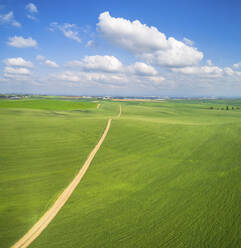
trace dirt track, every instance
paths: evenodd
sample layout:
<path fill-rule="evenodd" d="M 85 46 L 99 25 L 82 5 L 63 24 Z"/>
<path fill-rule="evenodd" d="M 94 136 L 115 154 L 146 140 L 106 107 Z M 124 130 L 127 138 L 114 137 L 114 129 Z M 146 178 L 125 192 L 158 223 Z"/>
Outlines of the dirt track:
<path fill-rule="evenodd" d="M 118 116 L 117 115 L 118 118 L 121 117 L 122 111 L 122 106 L 120 104 L 120 110 Z"/>
<path fill-rule="evenodd" d="M 48 225 L 54 218 L 64 205 L 67 201 L 75 189 L 86 172 L 90 164 L 103 142 L 109 130 L 111 123 L 112 119 L 109 119 L 105 130 L 101 138 L 98 143 L 92 151 L 81 169 L 73 180 L 59 197 L 49 210 L 45 213 L 35 225 L 16 243 L 11 247 L 14 248 L 24 248 L 29 246 L 41 233 Z M 120 108 L 120 112 L 118 116 L 119 117 L 121 113 L 121 106 Z"/>

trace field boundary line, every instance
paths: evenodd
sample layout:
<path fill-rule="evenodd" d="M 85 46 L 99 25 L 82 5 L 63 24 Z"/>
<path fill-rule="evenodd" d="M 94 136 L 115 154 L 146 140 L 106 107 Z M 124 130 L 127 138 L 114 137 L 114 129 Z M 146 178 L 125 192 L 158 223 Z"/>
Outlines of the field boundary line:
<path fill-rule="evenodd" d="M 62 193 L 55 202 L 50 208 L 39 220 L 23 237 L 12 246 L 10 247 L 15 248 L 24 248 L 29 246 L 42 232 L 54 218 L 64 205 L 70 197 L 73 192 L 85 174 L 93 159 L 95 155 L 101 146 L 110 128 L 112 119 L 109 119 L 105 130 L 102 136 L 97 144 L 91 152 L 88 157 L 84 164 L 78 173 L 73 180 Z"/>

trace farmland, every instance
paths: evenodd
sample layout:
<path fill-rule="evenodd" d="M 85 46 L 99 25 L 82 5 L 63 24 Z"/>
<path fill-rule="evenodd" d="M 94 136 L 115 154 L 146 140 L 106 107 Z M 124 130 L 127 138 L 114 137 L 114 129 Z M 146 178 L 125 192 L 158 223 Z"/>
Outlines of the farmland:
<path fill-rule="evenodd" d="M 96 155 L 86 174 L 61 211 L 30 247 L 82 247 L 193 247 L 197 248 L 212 247 L 224 248 L 241 247 L 241 214 L 240 210 L 241 200 L 241 110 L 236 108 L 241 105 L 241 100 L 207 100 L 147 102 L 113 102 L 109 101 L 87 102 L 50 99 L 13 100 L 0 100 L 0 185 L 0 247 L 9 247 L 22 237 L 53 203 L 80 169 L 90 152 L 97 143 L 105 128 L 108 118 L 113 118 L 110 130 L 102 146 Z M 122 117 L 117 119 L 120 103 L 122 107 Z M 228 111 L 224 110 L 227 104 L 236 107 Z M 99 109 L 96 104 L 101 104 Z"/>

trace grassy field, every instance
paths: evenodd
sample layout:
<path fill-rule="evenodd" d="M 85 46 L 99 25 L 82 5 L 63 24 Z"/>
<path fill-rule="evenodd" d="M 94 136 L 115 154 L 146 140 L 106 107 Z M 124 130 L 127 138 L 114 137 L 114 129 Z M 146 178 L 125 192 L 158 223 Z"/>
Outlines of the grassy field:
<path fill-rule="evenodd" d="M 0 100 L 0 108 L 5 108 L 26 109 L 32 109 L 53 110 L 59 110 L 63 111 L 68 110 L 83 110 L 95 108 L 97 107 L 97 104 L 92 102 L 82 102 L 78 101 L 58 100 L 52 99 L 54 100 L 48 99 L 22 99 L 20 100 Z"/>
<path fill-rule="evenodd" d="M 31 101 L 15 101 L 11 108 L 2 108 L 6 101 L 0 101 L 0 200 L 0 247 L 7 247 L 23 235 L 39 218 L 68 184 L 80 168 L 90 151 L 96 144 L 106 126 L 107 118 L 96 114 L 97 110 L 92 108 L 87 111 L 75 112 L 65 110 L 71 106 L 67 104 L 61 112 L 41 110 L 41 106 L 45 108 L 49 102 L 53 103 L 52 101 L 42 102 L 33 100 Z M 55 101 L 56 106 L 52 105 L 47 108 L 57 109 L 65 104 L 61 101 Z M 85 110 L 86 104 L 80 103 L 81 110 Z M 115 107 L 113 113 L 117 113 Z M 89 105 L 96 105 L 94 102 Z"/>
<path fill-rule="evenodd" d="M 107 137 L 82 181 L 67 203 L 53 221 L 30 247 L 64 248 L 69 247 L 83 248 L 96 247 L 150 247 L 237 248 L 241 247 L 241 134 L 241 110 L 211 110 L 209 106 L 240 106 L 241 102 L 237 100 L 216 101 L 168 101 L 159 103 L 147 102 L 122 102 L 122 115 L 120 119 L 114 119 Z M 0 108 L 0 182 L 1 186 L 0 203 L 0 247 L 7 247 L 23 235 L 48 207 L 73 177 L 101 135 L 110 116 L 117 116 L 120 102 L 101 102 L 101 109 L 92 108 L 86 112 L 62 111 L 57 113 L 49 110 Z"/>

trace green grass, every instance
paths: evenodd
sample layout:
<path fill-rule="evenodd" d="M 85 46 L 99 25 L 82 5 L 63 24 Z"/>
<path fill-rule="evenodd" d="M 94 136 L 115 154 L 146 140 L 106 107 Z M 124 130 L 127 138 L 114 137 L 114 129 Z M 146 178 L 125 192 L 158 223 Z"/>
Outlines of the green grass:
<path fill-rule="evenodd" d="M 107 121 L 105 117 L 98 117 L 92 118 L 97 109 L 89 110 L 93 112 L 58 112 L 21 108 L 7 109 L 1 108 L 0 111 L 0 205 L 0 247 L 8 247 L 16 241 L 36 222 L 73 178 L 78 171 L 90 152 L 96 144 L 101 136 Z M 22 106 L 20 100 L 14 104 L 18 103 Z"/>
<path fill-rule="evenodd" d="M 33 109 L 54 110 L 63 110 L 61 111 L 70 110 L 84 110 L 88 109 L 95 108 L 97 107 L 97 103 L 90 102 L 86 102 L 62 100 L 58 100 L 52 99 L 54 100 L 44 99 L 26 99 L 22 100 L 0 100 L 0 108 L 6 108 L 27 109 Z"/>
<path fill-rule="evenodd" d="M 114 119 L 107 137 L 82 181 L 67 203 L 53 221 L 30 247 L 60 248 L 65 247 L 131 247 L 154 247 L 237 248 L 241 247 L 241 151 L 241 110 L 228 111 L 210 110 L 211 101 L 201 102 L 182 101 L 178 102 L 167 101 L 162 103 L 130 102 L 122 103 L 123 116 L 119 119 Z M 4 218 L 0 225 L 0 233 L 4 233 L 1 243 L 3 247 L 7 247 L 36 220 L 40 214 L 51 202 L 77 171 L 79 166 L 100 136 L 109 116 L 117 116 L 119 103 L 102 102 L 99 111 L 92 109 L 90 113 L 78 112 L 66 112 L 66 116 L 48 117 L 54 113 L 48 111 L 2 110 L 0 125 L 6 128 L 0 134 L 5 138 L 0 147 L 0 155 L 4 149 L 7 153 L 5 160 L 0 160 L 2 165 L 1 190 L 6 196 L 0 199 L 4 206 Z M 27 184 L 22 184 L 21 180 L 26 174 L 31 176 Z M 84 147 L 85 155 L 78 157 L 86 139 L 89 145 Z M 86 130 L 83 136 L 77 132 L 79 125 Z M 58 132 L 63 129 L 67 132 L 58 137 Z M 35 143 L 34 133 L 42 141 Z M 51 136 L 49 126 L 57 131 Z M 27 147 L 32 149 L 31 153 L 26 152 Z M 35 172 L 30 174 L 34 163 Z M 13 223 L 6 227 L 6 222 Z M 215 102 L 220 105 L 226 102 Z M 43 149 L 44 153 L 36 152 Z M 24 159 L 24 163 L 17 163 Z M 58 144 L 59 148 L 52 144 Z M 28 123 L 29 117 L 32 122 Z M 25 125 L 29 128 L 24 130 Z"/>

